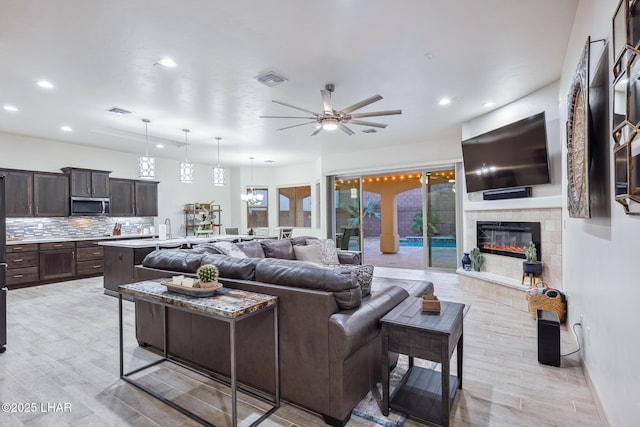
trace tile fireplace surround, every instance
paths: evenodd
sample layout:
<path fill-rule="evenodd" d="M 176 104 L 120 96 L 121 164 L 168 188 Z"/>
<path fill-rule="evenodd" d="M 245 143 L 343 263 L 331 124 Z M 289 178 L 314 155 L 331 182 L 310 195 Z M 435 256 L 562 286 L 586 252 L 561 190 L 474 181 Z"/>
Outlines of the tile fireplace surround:
<path fill-rule="evenodd" d="M 562 213 L 561 208 L 546 208 L 544 209 L 522 209 L 466 211 L 464 219 L 466 244 L 464 252 L 468 252 L 477 243 L 476 226 L 476 221 L 516 221 L 541 222 L 541 245 L 542 249 L 543 273 L 545 281 L 551 287 L 562 289 Z M 524 291 L 528 286 L 528 278 L 521 286 L 522 272 L 522 259 L 499 255 L 484 253 L 484 264 L 481 273 L 470 272 L 468 273 L 460 272 L 460 283 L 462 288 L 508 305 L 526 310 L 527 306 L 524 296 Z"/>

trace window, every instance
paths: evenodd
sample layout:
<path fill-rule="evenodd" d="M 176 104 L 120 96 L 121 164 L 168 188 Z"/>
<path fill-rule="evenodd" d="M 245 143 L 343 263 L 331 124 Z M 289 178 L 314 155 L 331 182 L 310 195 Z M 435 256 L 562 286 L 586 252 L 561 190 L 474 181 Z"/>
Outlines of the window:
<path fill-rule="evenodd" d="M 268 227 L 268 190 L 264 188 L 257 188 L 253 191 L 257 194 L 261 194 L 263 197 L 262 201 L 256 205 L 251 205 L 247 204 L 247 224 L 248 228 Z M 247 193 L 251 192 L 247 188 Z"/>
<path fill-rule="evenodd" d="M 297 187 L 288 187 L 279 189 L 279 226 L 284 227 L 311 227 L 311 186 L 299 186 Z"/>

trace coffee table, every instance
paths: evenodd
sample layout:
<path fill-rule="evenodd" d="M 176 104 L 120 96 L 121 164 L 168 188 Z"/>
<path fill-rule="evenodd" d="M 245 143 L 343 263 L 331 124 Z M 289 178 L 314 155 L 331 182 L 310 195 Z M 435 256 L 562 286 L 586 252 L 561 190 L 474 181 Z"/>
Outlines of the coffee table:
<path fill-rule="evenodd" d="M 167 288 L 160 283 L 162 279 L 138 282 L 119 286 L 119 318 L 120 378 L 148 393 L 205 426 L 215 426 L 187 409 L 168 399 L 158 392 L 131 378 L 132 375 L 164 362 L 171 362 L 213 380 L 221 380 L 199 369 L 176 360 L 167 351 L 167 307 L 209 317 L 228 323 L 230 330 L 230 358 L 231 376 L 229 384 L 231 388 L 232 426 L 237 427 L 237 388 L 242 388 L 237 384 L 236 371 L 236 322 L 267 309 L 274 309 L 275 359 L 274 363 L 276 388 L 273 400 L 269 400 L 244 388 L 241 390 L 273 405 L 270 409 L 250 425 L 257 425 L 278 409 L 280 404 L 278 313 L 278 298 L 274 296 L 223 287 L 217 291 L 216 295 L 208 297 L 198 297 L 169 292 Z M 136 299 L 161 305 L 163 309 L 163 358 L 126 373 L 124 372 L 123 351 L 123 327 L 122 304 L 123 295 L 127 295 Z"/>
<path fill-rule="evenodd" d="M 383 414 L 387 417 L 390 408 L 426 421 L 438 423 L 444 426 L 449 426 L 449 415 L 451 406 L 457 390 L 462 388 L 463 345 L 463 314 L 464 304 L 441 301 L 441 312 L 436 314 L 421 312 L 422 298 L 409 297 L 384 316 L 380 321 L 382 325 L 382 365 Z M 390 397 L 389 393 L 389 361 L 388 352 L 395 352 L 409 355 L 409 369 Z M 431 369 L 414 366 L 414 357 L 439 362 L 442 366 L 441 373 Z M 457 347 L 457 376 L 450 376 L 450 358 Z"/>

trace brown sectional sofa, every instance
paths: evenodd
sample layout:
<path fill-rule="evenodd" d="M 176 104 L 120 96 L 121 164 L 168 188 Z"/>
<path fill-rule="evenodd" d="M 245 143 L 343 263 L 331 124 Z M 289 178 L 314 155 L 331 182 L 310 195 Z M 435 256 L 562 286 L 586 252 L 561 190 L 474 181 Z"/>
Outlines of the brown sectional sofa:
<path fill-rule="evenodd" d="M 241 259 L 210 253 L 202 247 L 191 250 L 159 250 L 149 254 L 141 266 L 136 266 L 136 280 L 143 280 L 166 277 L 176 274 L 193 274 L 202 263 L 215 263 L 220 271 L 220 282 L 226 287 L 279 296 L 279 344 L 281 397 L 286 400 L 323 415 L 326 423 L 333 425 L 344 425 L 349 418 L 352 410 L 381 377 L 381 351 L 379 319 L 408 296 L 417 296 L 434 291 L 431 282 L 384 280 L 383 288 L 364 298 L 360 297 L 360 289 L 353 274 L 327 269 L 292 259 L 287 245 L 304 244 L 304 240 L 282 239 L 278 244 L 261 242 L 265 254 L 279 254 L 285 258 L 254 257 Z M 229 376 L 229 334 L 227 325 L 209 318 L 169 309 L 167 318 L 169 353 L 184 360 L 225 376 Z M 237 373 L 240 382 L 270 394 L 275 390 L 273 312 L 268 310 L 237 323 Z M 136 335 L 139 342 L 162 348 L 161 308 L 157 305 L 136 300 Z M 247 251 L 258 249 L 253 243 Z"/>

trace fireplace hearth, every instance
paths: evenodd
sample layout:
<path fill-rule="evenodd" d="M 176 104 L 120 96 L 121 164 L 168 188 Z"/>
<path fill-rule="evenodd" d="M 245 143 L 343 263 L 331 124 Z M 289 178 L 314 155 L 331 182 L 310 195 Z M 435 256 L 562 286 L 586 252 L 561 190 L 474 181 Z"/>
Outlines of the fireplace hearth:
<path fill-rule="evenodd" d="M 481 252 L 525 259 L 525 248 L 530 242 L 534 242 L 537 248 L 538 260 L 541 260 L 541 226 L 540 222 L 518 222 L 496 221 L 477 221 L 477 246 Z"/>

